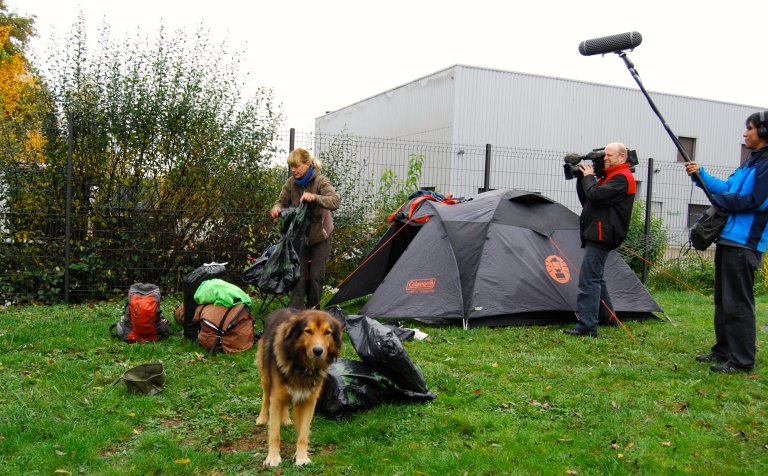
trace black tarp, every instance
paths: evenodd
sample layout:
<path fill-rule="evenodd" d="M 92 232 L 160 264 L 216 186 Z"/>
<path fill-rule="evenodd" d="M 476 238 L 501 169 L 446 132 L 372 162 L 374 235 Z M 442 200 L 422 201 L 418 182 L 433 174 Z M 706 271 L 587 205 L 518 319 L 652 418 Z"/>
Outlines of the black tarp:
<path fill-rule="evenodd" d="M 310 206 L 303 201 L 299 206 L 286 208 L 280 211 L 281 227 L 281 235 L 279 241 L 270 247 L 247 269 L 242 273 L 242 280 L 247 284 L 252 284 L 264 294 L 280 295 L 289 293 L 298 282 L 301 277 L 300 268 L 300 257 L 307 240 L 307 235 L 310 222 Z"/>

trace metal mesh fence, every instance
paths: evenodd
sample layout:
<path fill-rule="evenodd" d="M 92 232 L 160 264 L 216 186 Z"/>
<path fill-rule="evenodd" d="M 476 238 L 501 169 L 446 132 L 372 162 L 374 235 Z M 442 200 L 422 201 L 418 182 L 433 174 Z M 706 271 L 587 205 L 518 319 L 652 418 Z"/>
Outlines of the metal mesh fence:
<path fill-rule="evenodd" d="M 40 287 L 40 301 L 62 300 L 67 295 L 77 300 L 98 299 L 126 290 L 133 281 L 162 282 L 166 292 L 180 292 L 185 274 L 206 262 L 231 261 L 235 283 L 250 254 L 261 252 L 268 240 L 275 237 L 265 216 L 272 203 L 264 203 L 262 209 L 242 208 L 230 205 L 187 213 L 191 216 L 205 217 L 204 224 L 175 220 L 173 228 L 163 225 L 180 210 L 158 209 L 122 209 L 117 206 L 102 215 L 109 219 L 95 221 L 86 216 L 72 215 L 69 232 L 66 226 L 65 199 L 53 201 L 58 205 L 41 210 L 28 200 L 26 208 L 15 207 L 7 197 L 11 181 L 16 189 L 24 189 L 27 175 L 0 170 L 0 256 L 4 273 L 0 278 L 0 303 L 18 301 L 18 289 Z M 397 183 L 412 177 L 416 186 L 459 197 L 469 197 L 486 189 L 521 189 L 541 193 L 578 213 L 580 209 L 575 191 L 575 181 L 566 181 L 563 175 L 563 157 L 570 151 L 530 150 L 500 147 L 484 144 L 447 144 L 353 136 L 345 134 L 329 135 L 291 131 L 280 131 L 274 139 L 275 153 L 272 166 L 279 171 L 285 164 L 284 157 L 293 146 L 306 148 L 325 161 L 345 183 L 336 184 L 342 198 L 342 211 L 365 209 L 366 216 L 376 216 L 382 186 L 387 180 Z M 650 160 L 637 151 L 641 160 L 634 173 L 638 181 L 638 198 L 662 221 L 668 236 L 665 258 L 673 257 L 687 249 L 687 230 L 693 219 L 708 204 L 705 195 L 693 185 L 680 164 Z M 628 259 L 650 247 L 652 237 L 642 236 L 625 244 L 631 251 L 624 256 Z M 250 228 L 257 225 L 263 228 L 258 238 L 248 233 L 220 233 L 225 227 L 242 227 L 246 221 Z M 706 166 L 711 173 L 725 179 L 730 172 L 726 167 Z M 356 247 L 353 253 L 356 260 L 379 236 L 372 236 L 370 242 Z M 275 189 L 286 176 L 281 172 L 272 176 L 277 183 L 255 185 Z M 109 251 L 110 263 L 94 259 L 103 250 Z M 65 245 L 67 233 L 78 248 L 68 251 Z M 413 175 L 414 159 L 422 164 L 420 172 Z M 76 208 L 82 214 L 94 213 L 86 205 Z M 333 255 L 336 259 L 349 250 L 335 248 Z M 336 281 L 344 277 L 339 272 L 331 278 Z M 75 182 L 72 187 L 84 187 L 89 185 Z M 123 283 L 122 287 L 105 285 L 108 283 Z M 116 229 L 129 236 L 115 236 Z M 342 176 L 353 168 L 354 174 Z M 64 182 L 66 176 L 53 178 Z M 70 283 L 65 293 L 65 279 Z"/>

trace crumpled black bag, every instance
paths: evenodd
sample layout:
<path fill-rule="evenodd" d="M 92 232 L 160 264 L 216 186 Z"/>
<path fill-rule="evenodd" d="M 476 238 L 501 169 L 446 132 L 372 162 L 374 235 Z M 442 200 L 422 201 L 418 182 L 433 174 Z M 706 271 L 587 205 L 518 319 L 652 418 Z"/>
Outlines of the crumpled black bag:
<path fill-rule="evenodd" d="M 716 205 L 712 205 L 704 211 L 690 230 L 689 237 L 692 246 L 697 250 L 704 251 L 715 241 L 722 231 L 728 219 L 729 213 Z"/>
<path fill-rule="evenodd" d="M 335 361 L 330 367 L 316 406 L 317 410 L 326 417 L 337 420 L 348 414 L 372 408 L 382 403 L 392 403 L 429 400 L 434 398 L 434 394 L 414 397 L 412 393 L 403 391 L 391 380 L 362 362 L 342 358 Z"/>
<path fill-rule="evenodd" d="M 310 221 L 309 214 L 309 205 L 303 201 L 298 207 L 293 207 L 282 209 L 280 215 L 282 223 L 280 240 L 275 244 L 271 246 L 247 269 L 242 273 L 242 279 L 245 283 L 253 285 L 261 291 L 268 294 L 288 294 L 295 286 L 301 278 L 300 263 L 300 257 L 307 240 Z"/>
<path fill-rule="evenodd" d="M 414 398 L 421 398 L 427 396 L 435 398 L 434 394 L 430 392 L 421 371 L 411 360 L 401 342 L 392 329 L 385 326 L 377 321 L 366 316 L 354 315 L 346 317 L 345 324 L 347 333 L 354 348 L 364 363 L 391 380 L 408 396 Z"/>

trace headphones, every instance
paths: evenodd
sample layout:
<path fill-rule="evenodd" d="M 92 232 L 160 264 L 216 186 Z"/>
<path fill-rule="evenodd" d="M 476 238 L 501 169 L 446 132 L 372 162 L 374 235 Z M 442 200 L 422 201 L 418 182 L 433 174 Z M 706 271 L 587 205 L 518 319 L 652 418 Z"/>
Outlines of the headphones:
<path fill-rule="evenodd" d="M 768 139 L 768 126 L 766 123 L 766 116 L 768 111 L 760 111 L 759 116 L 759 121 L 757 133 L 759 138 Z"/>

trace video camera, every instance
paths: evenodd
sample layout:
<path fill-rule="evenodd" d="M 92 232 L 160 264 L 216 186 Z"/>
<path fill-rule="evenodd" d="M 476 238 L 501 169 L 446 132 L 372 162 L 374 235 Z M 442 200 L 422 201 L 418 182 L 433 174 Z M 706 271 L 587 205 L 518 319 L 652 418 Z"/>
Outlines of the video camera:
<path fill-rule="evenodd" d="M 605 155 L 604 148 L 595 149 L 583 156 L 573 153 L 566 155 L 563 159 L 565 163 L 563 165 L 565 180 L 571 180 L 577 177 L 580 178 L 584 175 L 581 170 L 577 165 L 583 160 L 587 160 L 592 161 L 596 177 L 601 178 L 605 178 Z M 635 150 L 627 150 L 627 161 L 630 165 L 630 169 L 633 173 L 639 161 Z"/>

